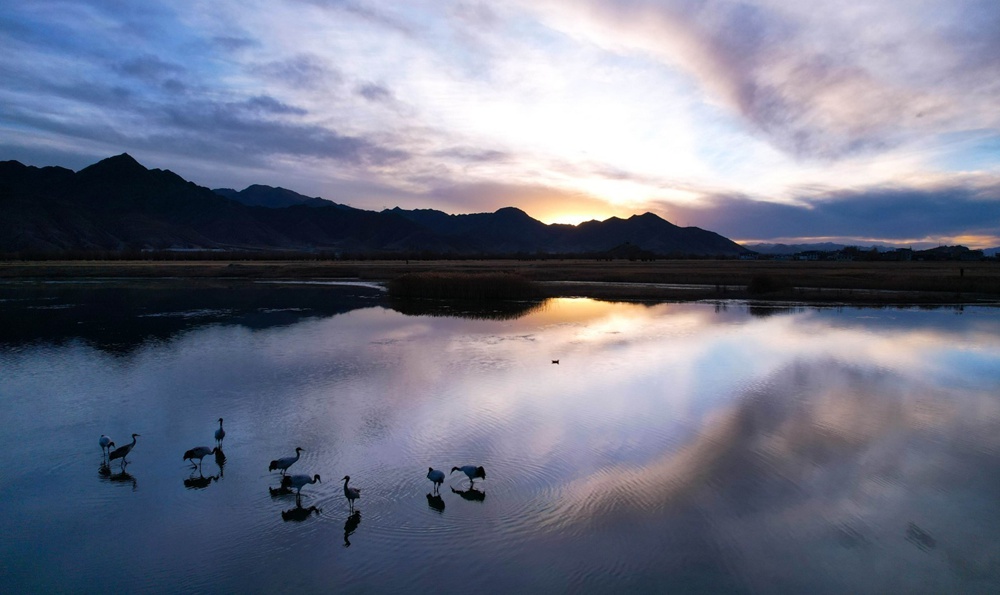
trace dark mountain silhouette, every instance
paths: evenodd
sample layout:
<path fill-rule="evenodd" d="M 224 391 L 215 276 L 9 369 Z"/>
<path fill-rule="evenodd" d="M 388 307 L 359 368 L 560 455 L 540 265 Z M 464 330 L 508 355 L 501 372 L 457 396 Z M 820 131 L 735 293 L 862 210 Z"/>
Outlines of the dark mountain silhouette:
<path fill-rule="evenodd" d="M 353 207 L 338 204 L 319 197 L 308 197 L 284 188 L 254 184 L 241 191 L 228 188 L 219 188 L 212 190 L 217 194 L 250 206 L 259 206 L 271 208 L 283 208 L 298 205 L 316 207 L 336 206 L 345 209 L 353 209 Z"/>
<path fill-rule="evenodd" d="M 354 254 L 422 254 L 446 256 L 535 254 L 648 255 L 736 256 L 747 249 L 715 233 L 692 227 L 680 228 L 650 213 L 623 219 L 616 218 L 573 225 L 547 225 L 510 206 L 491 213 L 452 215 L 430 209 L 369 211 L 301 195 L 287 189 L 256 185 L 239 192 L 231 189 L 210 190 L 185 180 L 171 171 L 145 168 L 126 153 L 102 161 L 77 172 L 57 167 L 32 168 L 13 160 L 0 163 L 0 252 L 35 252 L 209 249 L 324 251 Z"/>

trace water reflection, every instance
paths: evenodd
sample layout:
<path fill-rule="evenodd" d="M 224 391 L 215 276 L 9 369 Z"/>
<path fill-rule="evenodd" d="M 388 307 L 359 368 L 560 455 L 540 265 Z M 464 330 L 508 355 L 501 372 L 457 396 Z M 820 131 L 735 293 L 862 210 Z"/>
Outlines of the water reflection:
<path fill-rule="evenodd" d="M 295 496 L 296 492 L 287 487 L 281 486 L 276 487 L 268 487 L 268 492 L 270 497 L 274 500 L 282 499 L 291 496 Z"/>
<path fill-rule="evenodd" d="M 55 283 L 39 282 L 0 282 L 0 329 L 0 346 L 39 342 L 65 344 L 78 339 L 108 353 L 125 355 L 150 342 L 168 341 L 186 331 L 221 323 L 241 325 L 255 330 L 289 325 L 315 316 L 331 316 L 376 303 L 383 297 L 378 288 L 325 286 L 290 284 L 265 289 L 251 281 L 215 279 L 146 279 L 141 280 L 110 280 Z M 366 296 L 366 301 L 358 301 L 358 295 Z"/>
<path fill-rule="evenodd" d="M 102 462 L 98 472 L 102 481 L 108 482 L 114 485 L 131 486 L 133 492 L 137 490 L 137 481 L 135 476 L 121 468 L 116 474 L 106 462 Z"/>
<path fill-rule="evenodd" d="M 451 489 L 452 493 L 459 495 L 465 500 L 483 502 L 486 497 L 486 492 L 478 490 L 471 486 L 466 490 L 458 490 L 453 487 Z"/>
<path fill-rule="evenodd" d="M 907 541 L 911 542 L 923 551 L 927 551 L 936 547 L 936 541 L 929 533 L 922 529 L 914 523 L 910 522 L 907 527 L 906 536 Z"/>
<path fill-rule="evenodd" d="M 774 316 L 792 314 L 802 311 L 803 307 L 789 306 L 784 306 L 756 303 L 750 303 L 747 307 L 747 312 L 752 316 L 758 318 L 764 318 Z"/>
<path fill-rule="evenodd" d="M 351 545 L 349 538 L 356 530 L 360 524 L 361 520 L 361 512 L 357 510 L 354 510 L 347 519 L 344 526 L 344 547 L 350 547 Z"/>
<path fill-rule="evenodd" d="M 544 301 L 540 300 L 516 301 L 492 301 L 488 302 L 455 300 L 390 298 L 389 306 L 394 310 L 408 316 L 454 317 L 475 320 L 484 320 L 501 321 L 514 320 L 538 311 L 544 307 Z"/>
<path fill-rule="evenodd" d="M 200 446 L 185 452 L 183 459 L 191 461 L 192 465 L 192 471 L 191 476 L 183 480 L 184 487 L 188 489 L 203 489 L 224 477 L 224 469 L 227 459 L 221 447 L 212 447 Z M 203 458 L 209 455 L 213 455 L 214 461 L 218 468 L 218 474 L 214 475 L 205 476 L 203 472 Z M 200 462 L 197 464 L 193 463 L 196 458 Z M 198 472 L 198 476 L 193 475 L 196 470 Z"/>
<path fill-rule="evenodd" d="M 193 474 L 190 477 L 183 480 L 184 487 L 188 489 L 203 489 L 208 487 L 212 482 L 217 481 L 221 477 L 217 475 L 204 476 L 199 469 L 199 474 L 196 478 Z"/>
<path fill-rule="evenodd" d="M 287 522 L 291 521 L 296 522 L 301 522 L 306 520 L 311 517 L 314 512 L 318 517 L 322 511 L 322 510 L 315 506 L 303 508 L 300 503 L 298 503 L 294 508 L 281 512 L 281 517 L 283 521 Z"/>
<path fill-rule="evenodd" d="M 426 496 L 427 502 L 429 507 L 434 510 L 440 513 L 444 511 L 445 507 L 445 503 L 443 499 L 440 494 L 434 493 L 427 493 Z"/>
<path fill-rule="evenodd" d="M 0 591 L 61 592 L 87 580 L 119 592 L 322 590 L 334 584 L 374 592 L 486 590 L 508 592 L 664 592 L 995 592 L 1000 582 L 1000 518 L 995 505 L 1000 478 L 1000 312 L 983 308 L 947 311 L 806 308 L 759 318 L 743 304 L 611 304 L 582 300 L 554 300 L 544 308 L 511 320 L 408 316 L 380 307 L 353 308 L 348 315 L 301 317 L 288 326 L 204 325 L 141 346 L 124 359 L 77 341 L 0 347 L 0 416 L 5 420 L 2 499 L 0 554 Z M 327 499 L 341 507 L 340 486 L 309 486 L 316 507 L 302 507 L 263 467 L 292 444 L 305 444 L 303 468 L 352 471 L 368 493 L 365 534 L 353 549 L 361 514 L 329 519 Z M 78 486 L 92 486 L 92 436 L 134 422 L 157 426 L 140 450 L 144 492 L 133 494 L 104 488 L 66 499 Z M 176 484 L 176 453 L 208 440 L 186 422 L 197 410 L 224 412 L 241 438 L 229 446 L 232 463 L 205 477 L 214 491 L 195 494 Z M 490 468 L 491 498 L 455 475 L 449 497 L 433 491 L 418 502 L 428 461 L 474 462 Z M 126 566 L 150 572 L 117 573 L 123 562 L 100 544 L 129 542 L 138 534 L 149 547 L 128 548 Z M 31 494 L 36 479 L 26 460 L 52 460 L 51 489 Z M 98 478 L 109 483 L 120 465 L 103 461 Z M 343 521 L 345 540 L 330 539 L 330 520 Z M 43 508 L 54 516 L 43 528 L 29 521 Z M 197 549 L 178 537 L 181 530 L 198 536 Z M 451 584 L 437 578 L 460 573 L 468 579 Z M 39 561 L 59 556 L 60 565 L 42 568 Z M 115 485 L 137 485 L 126 473 Z"/>
<path fill-rule="evenodd" d="M 657 531 L 670 531 L 672 542 L 718 542 L 741 552 L 740 575 L 759 577 L 775 571 L 802 581 L 818 569 L 810 563 L 798 571 L 777 567 L 773 557 L 802 560 L 802 550 L 825 552 L 831 544 L 852 549 L 876 542 L 895 551 L 902 538 L 924 551 L 934 548 L 938 541 L 927 527 L 954 527 L 952 515 L 966 516 L 965 532 L 982 523 L 998 527 L 998 515 L 966 512 L 967 503 L 933 504 L 941 491 L 995 489 L 998 482 L 977 478 L 1000 472 L 1000 458 L 974 453 L 997 452 L 997 404 L 986 406 L 994 413 L 975 420 L 961 413 L 969 404 L 956 401 L 949 388 L 932 388 L 888 370 L 879 370 L 829 359 L 794 361 L 739 393 L 731 403 L 707 416 L 691 438 L 642 463 L 615 462 L 568 484 L 549 522 L 563 531 L 631 531 L 639 541 L 651 537 L 652 527 L 642 528 L 652 518 L 660 518 Z M 967 543 L 953 543 L 951 556 L 978 567 Z M 705 523 L 689 523 L 694 515 L 709 520 Z M 939 442 L 942 436 L 951 436 L 948 446 Z M 923 464 L 930 452 L 935 463 Z M 987 555 L 993 560 L 1000 550 Z"/>
<path fill-rule="evenodd" d="M 220 445 L 215 452 L 215 462 L 218 467 L 219 471 L 219 476 L 221 479 L 224 475 L 224 469 L 227 462 L 227 458 Z"/>

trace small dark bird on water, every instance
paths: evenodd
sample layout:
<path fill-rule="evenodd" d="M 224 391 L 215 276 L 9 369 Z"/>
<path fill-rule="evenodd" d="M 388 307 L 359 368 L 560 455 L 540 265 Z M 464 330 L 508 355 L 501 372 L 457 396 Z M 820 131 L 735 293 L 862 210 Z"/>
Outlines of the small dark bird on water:
<path fill-rule="evenodd" d="M 226 434 L 223 428 L 223 418 L 220 417 L 218 420 L 219 424 L 219 428 L 215 432 L 215 438 L 218 444 L 221 445 L 221 443 L 224 439 Z"/>
<path fill-rule="evenodd" d="M 271 461 L 269 467 L 269 471 L 272 471 L 276 469 L 280 469 L 283 476 L 287 469 L 293 464 L 299 460 L 301 451 L 305 450 L 300 447 L 295 448 L 296 455 L 293 457 L 286 457 Z"/>
<path fill-rule="evenodd" d="M 204 457 L 219 452 L 218 447 L 212 448 L 205 446 L 199 446 L 185 452 L 184 455 L 183 460 L 190 460 L 193 468 L 200 468 Z M 195 466 L 194 459 L 198 459 L 199 463 Z"/>
<path fill-rule="evenodd" d="M 560 360 L 556 359 L 555 360 L 551 360 L 552 362 L 552 364 L 559 364 L 560 362 Z"/>
<path fill-rule="evenodd" d="M 453 467 L 451 471 L 452 473 L 456 471 L 461 471 L 467 475 L 473 484 L 476 478 L 486 479 L 485 467 L 470 465 L 460 467 Z"/>
<path fill-rule="evenodd" d="M 132 435 L 132 442 L 117 448 L 113 451 L 110 451 L 109 460 L 114 460 L 120 458 L 122 459 L 121 465 L 124 466 L 127 462 L 126 457 L 134 447 L 136 443 L 136 438 L 141 435 L 134 433 Z"/>

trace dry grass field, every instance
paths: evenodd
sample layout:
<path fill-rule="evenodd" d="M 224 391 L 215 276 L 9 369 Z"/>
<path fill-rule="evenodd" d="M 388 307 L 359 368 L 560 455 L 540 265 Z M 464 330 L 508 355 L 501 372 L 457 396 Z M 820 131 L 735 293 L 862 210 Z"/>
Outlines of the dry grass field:
<path fill-rule="evenodd" d="M 586 296 L 604 299 L 641 300 L 748 299 L 780 301 L 871 303 L 1000 303 L 1000 262 L 814 262 L 792 261 L 681 260 L 645 261 L 545 260 L 351 261 L 84 261 L 0 262 L 0 279 L 142 278 L 287 279 L 355 279 L 386 282 L 406 273 L 423 272 L 476 273 L 514 273 L 540 283 L 548 296 Z"/>

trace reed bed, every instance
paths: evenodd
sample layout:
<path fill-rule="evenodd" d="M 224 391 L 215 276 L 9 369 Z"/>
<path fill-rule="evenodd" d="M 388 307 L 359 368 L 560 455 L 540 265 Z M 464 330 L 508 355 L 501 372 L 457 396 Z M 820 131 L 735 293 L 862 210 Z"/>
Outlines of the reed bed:
<path fill-rule="evenodd" d="M 827 262 L 708 260 L 667 260 L 650 262 L 575 260 L 366 261 L 267 262 L 255 261 L 155 262 L 138 261 L 124 262 L 84 261 L 0 262 L 0 280 L 63 279 L 85 278 L 146 279 L 161 277 L 260 280 L 356 279 L 389 284 L 396 278 L 412 274 L 481 277 L 476 282 L 487 286 L 522 284 L 487 281 L 493 275 L 519 277 L 536 284 L 529 297 L 539 290 L 546 297 L 566 296 L 621 300 L 681 300 L 746 299 L 778 301 L 937 303 L 979 303 L 1000 301 L 1000 264 L 996 261 L 972 262 Z M 465 288 L 450 288 L 448 280 L 429 281 L 426 296 L 460 297 L 465 294 L 490 296 L 476 299 L 522 299 L 517 292 L 487 291 L 477 294 L 470 281 Z M 417 281 L 407 280 L 397 290 L 405 293 Z"/>

